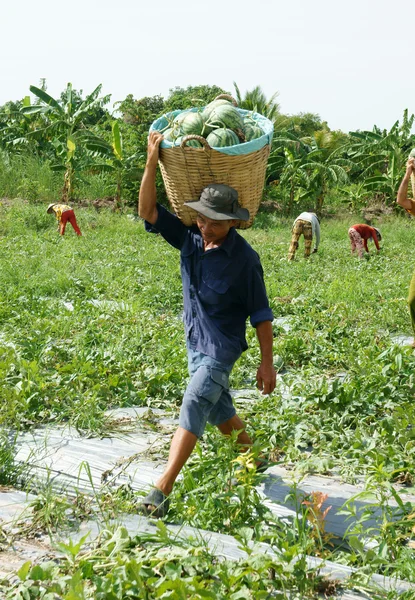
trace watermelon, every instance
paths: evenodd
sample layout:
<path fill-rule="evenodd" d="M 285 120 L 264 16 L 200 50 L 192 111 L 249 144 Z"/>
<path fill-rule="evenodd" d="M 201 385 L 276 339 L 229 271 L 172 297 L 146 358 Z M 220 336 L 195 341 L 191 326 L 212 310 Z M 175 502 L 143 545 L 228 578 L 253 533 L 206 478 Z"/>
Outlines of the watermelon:
<path fill-rule="evenodd" d="M 243 131 L 243 125 L 244 125 L 242 116 L 236 108 L 230 104 L 222 104 L 214 107 L 210 114 L 208 121 L 208 125 L 221 128 L 225 127 L 234 131 L 240 130 Z"/>
<path fill-rule="evenodd" d="M 244 129 L 245 134 L 245 138 L 247 142 L 260 137 L 264 134 L 263 130 L 257 125 L 246 123 Z"/>
<path fill-rule="evenodd" d="M 221 105 L 226 105 L 233 106 L 233 104 L 229 101 L 225 99 L 218 99 L 209 103 L 205 108 L 202 114 L 206 122 L 207 120 L 208 122 L 211 113 L 215 108 Z"/>
<path fill-rule="evenodd" d="M 197 140 L 195 139 L 191 139 L 187 141 L 185 145 L 186 147 L 189 146 L 197 148 L 202 148 L 202 144 Z M 180 146 L 182 142 L 182 141 L 185 136 L 179 136 L 175 141 L 174 145 L 176 146 Z"/>
<path fill-rule="evenodd" d="M 205 122 L 200 112 L 190 112 L 186 111 L 185 113 L 181 113 L 174 118 L 174 123 L 179 129 L 182 135 L 186 135 L 193 134 L 197 135 L 201 135 L 204 128 Z"/>
<path fill-rule="evenodd" d="M 239 144 L 239 139 L 237 135 L 231 129 L 223 128 L 217 128 L 209 134 L 207 138 L 206 138 L 209 145 L 214 148 L 217 147 L 225 147 L 234 145 Z"/>
<path fill-rule="evenodd" d="M 177 136 L 177 130 L 174 129 L 170 127 L 171 128 L 166 129 L 163 134 L 165 140 L 173 143 Z"/>

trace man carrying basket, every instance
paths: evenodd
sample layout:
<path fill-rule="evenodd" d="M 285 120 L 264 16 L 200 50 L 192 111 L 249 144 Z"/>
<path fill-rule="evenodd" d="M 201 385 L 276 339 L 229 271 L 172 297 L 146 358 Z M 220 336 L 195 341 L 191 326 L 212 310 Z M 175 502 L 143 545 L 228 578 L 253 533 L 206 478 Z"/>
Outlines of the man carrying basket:
<path fill-rule="evenodd" d="M 261 263 L 257 254 L 234 228 L 239 220 L 249 221 L 249 211 L 239 206 L 237 190 L 221 184 L 211 184 L 203 190 L 199 199 L 185 204 L 197 212 L 197 226 L 187 227 L 174 215 L 157 203 L 155 179 L 159 155 L 159 146 L 163 137 L 158 131 L 152 131 L 149 136 L 147 162 L 139 194 L 139 215 L 146 220 L 146 229 L 160 234 L 171 245 L 180 251 L 184 304 L 184 314 L 190 381 L 183 397 L 178 428 L 173 436 L 167 466 L 162 476 L 142 502 L 143 511 L 157 517 L 166 516 L 169 505 L 168 496 L 177 477 L 204 431 L 207 422 L 218 427 L 224 435 L 230 435 L 232 431 L 239 431 L 238 442 L 243 451 L 253 443 L 245 430 L 245 425 L 236 413 L 229 391 L 229 376 L 235 362 L 248 347 L 245 338 L 246 318 L 255 327 L 260 346 L 261 360 L 256 377 L 258 386 L 264 395 L 271 393 L 276 386 L 276 374 L 273 364 L 273 347 L 272 314 L 266 294 Z M 264 470 L 267 461 L 259 461 L 257 468 Z"/>
<path fill-rule="evenodd" d="M 408 187 L 410 179 L 415 175 L 415 160 L 411 155 L 407 162 L 406 171 L 399 188 L 397 196 L 397 203 L 404 208 L 407 212 L 413 216 L 415 216 L 415 199 L 408 198 Z M 410 312 L 412 327 L 415 336 L 415 272 L 414 272 L 410 283 L 408 299 L 408 303 Z M 412 345 L 415 349 L 415 337 Z M 415 185 L 413 190 L 415 193 Z"/>

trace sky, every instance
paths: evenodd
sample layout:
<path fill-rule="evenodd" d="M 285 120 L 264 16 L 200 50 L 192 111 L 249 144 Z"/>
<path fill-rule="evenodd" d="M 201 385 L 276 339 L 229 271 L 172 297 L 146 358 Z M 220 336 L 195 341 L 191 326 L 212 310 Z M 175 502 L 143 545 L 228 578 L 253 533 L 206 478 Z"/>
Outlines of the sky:
<path fill-rule="evenodd" d="M 86 95 L 102 82 L 104 94 L 111 94 L 111 105 L 131 94 L 136 98 L 157 95 L 167 96 L 171 88 L 206 84 L 219 86 L 231 92 L 235 80 L 242 93 L 260 84 L 268 98 L 276 92 L 283 114 L 316 113 L 333 129 L 350 130 L 371 130 L 374 124 L 389 129 L 402 115 L 405 108 L 415 113 L 415 4 L 407 0 L 349 0 L 345 4 L 334 0 L 264 0 L 231 2 L 227 0 L 145 0 L 72 0 L 66 3 L 49 0 L 21 0 L 2 7 L 0 78 L 0 105 L 10 100 L 18 100 L 30 94 L 29 85 L 37 85 L 45 77 L 48 93 L 56 97 L 65 89 L 68 82 Z"/>

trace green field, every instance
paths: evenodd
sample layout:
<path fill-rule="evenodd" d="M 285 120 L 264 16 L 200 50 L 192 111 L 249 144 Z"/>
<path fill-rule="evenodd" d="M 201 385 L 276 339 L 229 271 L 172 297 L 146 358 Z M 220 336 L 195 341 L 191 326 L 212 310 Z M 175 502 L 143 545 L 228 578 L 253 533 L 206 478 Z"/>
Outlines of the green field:
<path fill-rule="evenodd" d="M 58 236 L 53 218 L 40 206 L 16 202 L 0 206 L 0 369 L 1 403 L 0 422 L 4 431 L 21 430 L 45 423 L 70 423 L 86 434 L 101 434 L 109 428 L 103 411 L 115 406 L 143 406 L 167 408 L 177 415 L 187 376 L 184 337 L 181 319 L 182 297 L 178 253 L 158 236 L 146 234 L 142 223 L 133 216 L 89 209 L 76 210 L 83 237 L 77 238 L 69 225 L 64 239 Z M 282 397 L 279 387 L 270 397 L 257 396 L 242 414 L 261 451 L 306 473 L 339 473 L 349 483 L 364 475 L 380 506 L 394 493 L 390 483 L 404 481 L 411 489 L 415 482 L 415 435 L 414 430 L 415 356 L 412 349 L 394 344 L 393 335 L 412 335 L 406 298 L 415 261 L 414 226 L 410 218 L 384 217 L 374 224 L 382 230 L 382 253 L 370 245 L 370 261 L 350 256 L 347 227 L 362 220 L 360 216 L 322 220 L 320 251 L 305 262 L 301 244 L 295 262 L 286 262 L 292 220 L 259 214 L 254 227 L 241 233 L 261 256 L 270 302 L 276 318 L 274 345 L 280 381 L 290 393 Z M 257 475 L 243 481 L 239 509 L 222 510 L 215 498 L 229 468 L 229 459 L 235 458 L 235 449 L 210 427 L 175 490 L 169 520 L 234 535 L 249 526 L 253 539 L 289 544 L 292 554 L 318 554 L 340 562 L 415 582 L 414 551 L 405 543 L 415 538 L 411 513 L 395 527 L 385 527 L 372 550 L 336 551 L 323 536 L 309 537 L 299 531 L 263 527 L 266 513 L 253 490 Z M 232 372 L 231 388 L 254 388 L 259 351 L 254 331 L 248 326 L 249 347 Z M 0 483 L 15 483 L 12 453 L 0 437 L 0 456 L 9 467 L 0 471 Z M 258 585 L 269 566 L 250 566 Z M 303 591 L 293 598 L 313 598 L 313 588 L 304 582 Z M 287 578 L 286 586 L 300 589 L 297 574 Z M 259 588 L 255 598 L 268 598 L 271 587 Z M 179 594 L 158 597 L 198 598 L 203 596 Z M 212 584 L 210 597 L 224 598 Z M 79 580 L 91 580 L 91 574 L 80 572 Z M 123 598 L 128 596 L 102 595 L 98 598 Z"/>

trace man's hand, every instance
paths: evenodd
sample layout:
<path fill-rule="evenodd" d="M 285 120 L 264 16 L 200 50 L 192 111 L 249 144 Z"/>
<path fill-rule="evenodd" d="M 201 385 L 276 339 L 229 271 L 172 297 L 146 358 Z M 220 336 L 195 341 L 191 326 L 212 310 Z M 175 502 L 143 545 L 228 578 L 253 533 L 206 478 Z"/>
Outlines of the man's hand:
<path fill-rule="evenodd" d="M 406 173 L 410 175 L 415 172 L 415 158 L 412 157 L 408 159 L 406 166 Z"/>
<path fill-rule="evenodd" d="M 274 391 L 276 384 L 276 372 L 274 366 L 271 364 L 267 364 L 261 363 L 257 371 L 256 379 L 258 388 L 262 393 L 264 395 L 272 393 Z"/>
<path fill-rule="evenodd" d="M 159 146 L 163 139 L 163 135 L 157 131 L 151 131 L 148 138 L 147 157 L 147 167 L 157 167 L 159 156 Z"/>

